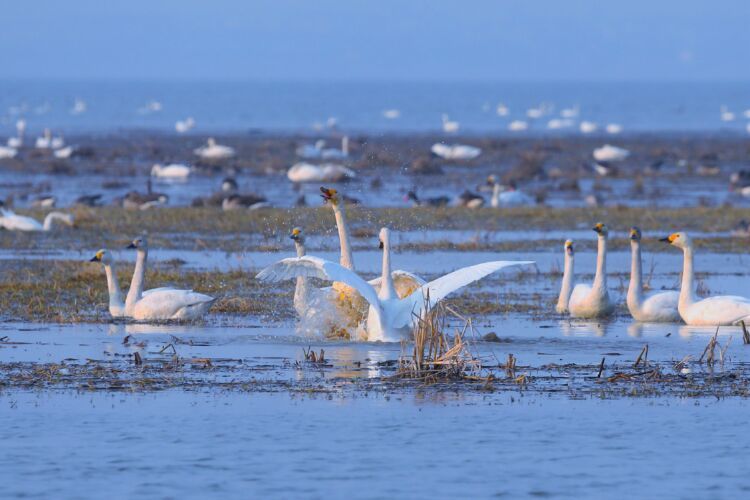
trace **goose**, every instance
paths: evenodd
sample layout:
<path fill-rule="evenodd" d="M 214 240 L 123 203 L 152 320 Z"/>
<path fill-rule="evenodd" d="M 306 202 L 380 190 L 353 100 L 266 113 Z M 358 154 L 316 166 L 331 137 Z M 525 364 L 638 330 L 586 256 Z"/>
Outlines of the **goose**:
<path fill-rule="evenodd" d="M 432 153 L 441 158 L 451 160 L 469 160 L 478 157 L 482 151 L 480 148 L 472 146 L 459 144 L 454 144 L 450 145 L 442 143 L 434 143 L 431 148 Z"/>
<path fill-rule="evenodd" d="M 86 206 L 91 207 L 95 207 L 100 205 L 102 196 L 101 194 L 94 194 L 90 195 L 81 195 L 75 200 L 74 204 Z"/>
<path fill-rule="evenodd" d="M 630 156 L 630 152 L 626 149 L 606 144 L 604 146 L 594 149 L 592 154 L 595 160 L 602 162 L 611 162 L 622 161 Z"/>
<path fill-rule="evenodd" d="M 218 160 L 231 158 L 235 156 L 235 149 L 231 147 L 217 144 L 214 138 L 211 137 L 207 139 L 207 145 L 198 148 L 194 150 L 195 154 L 205 160 Z"/>
<path fill-rule="evenodd" d="M 184 120 L 178 120 L 175 124 L 175 128 L 176 132 L 182 134 L 186 133 L 192 129 L 195 125 L 195 120 L 191 117 L 189 117 Z"/>
<path fill-rule="evenodd" d="M 483 206 L 485 202 L 484 198 L 480 195 L 473 193 L 466 189 L 456 200 L 458 206 L 473 209 L 479 208 Z"/>
<path fill-rule="evenodd" d="M 632 226 L 630 233 L 632 260 L 630 281 L 627 296 L 627 306 L 633 318 L 640 322 L 680 322 L 680 315 L 678 309 L 679 293 L 675 291 L 662 292 L 644 296 L 642 282 L 642 273 L 641 242 L 642 234 L 639 228 Z"/>
<path fill-rule="evenodd" d="M 596 123 L 588 121 L 582 121 L 579 125 L 579 129 L 582 133 L 587 134 L 589 134 L 597 131 L 598 127 Z"/>
<path fill-rule="evenodd" d="M 614 311 L 614 305 L 610 300 L 607 287 L 606 266 L 606 256 L 608 229 L 602 222 L 595 224 L 593 229 L 598 235 L 598 247 L 596 271 L 593 284 L 577 284 L 571 293 L 568 308 L 572 317 L 581 318 L 596 318 L 610 316 Z"/>
<path fill-rule="evenodd" d="M 10 159 L 15 158 L 16 154 L 17 156 L 18 151 L 15 147 L 5 146 L 0 146 L 0 159 Z"/>
<path fill-rule="evenodd" d="M 431 309 L 440 301 L 451 293 L 492 273 L 508 267 L 533 264 L 529 261 L 502 261 L 488 262 L 463 268 L 423 285 L 408 297 L 398 298 L 391 275 L 390 252 L 390 231 L 386 228 L 382 228 L 379 235 L 380 245 L 383 250 L 383 259 L 381 285 L 379 292 L 356 273 L 338 264 L 311 256 L 284 259 L 264 269 L 257 276 L 257 280 L 275 282 L 299 276 L 317 277 L 321 279 L 344 282 L 359 292 L 369 304 L 368 314 L 366 322 L 367 340 L 393 342 L 408 338 L 416 317 Z"/>
<path fill-rule="evenodd" d="M 127 248 L 136 249 L 137 253 L 136 263 L 131 285 L 125 300 L 124 307 L 125 315 L 136 320 L 169 320 L 173 319 L 188 320 L 198 319 L 206 314 L 216 299 L 207 295 L 188 290 L 165 287 L 153 289 L 144 294 L 143 290 L 147 260 L 148 250 L 147 237 L 143 235 L 133 240 Z"/>
<path fill-rule="evenodd" d="M 569 302 L 572 291 L 574 287 L 574 248 L 573 241 L 569 239 L 564 242 L 564 268 L 561 289 L 556 307 L 556 312 L 560 314 L 565 314 L 569 312 Z"/>
<path fill-rule="evenodd" d="M 225 197 L 222 202 L 222 208 L 224 211 L 228 211 L 240 209 L 248 209 L 253 210 L 270 207 L 267 201 L 266 198 L 258 195 L 248 194 L 250 195 L 243 195 L 234 193 Z"/>
<path fill-rule="evenodd" d="M 739 296 L 716 296 L 700 299 L 696 294 L 696 286 L 693 265 L 693 246 L 691 238 L 684 232 L 671 233 L 668 237 L 659 240 L 683 250 L 684 260 L 678 307 L 679 313 L 683 321 L 689 326 L 720 326 L 737 324 L 741 321 L 749 322 L 750 312 L 750 299 Z"/>
<path fill-rule="evenodd" d="M 342 202 L 344 198 L 335 189 L 320 187 L 321 196 L 326 204 L 331 206 L 335 217 L 340 244 L 341 253 L 340 256 L 340 265 L 345 268 L 354 271 L 354 262 L 350 242 L 350 238 L 344 210 Z M 407 296 L 426 283 L 423 279 L 411 273 L 400 270 L 395 270 L 392 276 L 398 296 L 403 297 Z M 334 289 L 344 293 L 351 301 L 353 297 L 352 290 L 350 287 L 338 285 L 334 282 Z M 372 286 L 379 287 L 380 277 L 370 282 Z"/>
<path fill-rule="evenodd" d="M 31 217 L 16 214 L 10 210 L 4 209 L 0 209 L 0 228 L 13 231 L 24 231 L 28 232 L 35 231 L 50 231 L 54 221 L 59 221 L 69 226 L 73 226 L 74 222 L 73 215 L 60 212 L 51 212 L 47 214 L 42 224 Z"/>
<path fill-rule="evenodd" d="M 191 172 L 191 168 L 189 166 L 182 164 L 167 164 L 169 165 L 154 164 L 150 172 L 151 176 L 164 179 L 187 179 Z"/>
<path fill-rule="evenodd" d="M 34 208 L 51 208 L 55 207 L 57 200 L 55 196 L 49 195 L 43 195 L 38 197 L 32 202 L 31 206 Z"/>
<path fill-rule="evenodd" d="M 536 204 L 535 200 L 530 196 L 518 190 L 515 182 L 511 181 L 508 186 L 504 186 L 496 182 L 493 187 L 493 192 L 491 200 L 491 205 L 493 208 L 504 207 L 532 206 Z"/>
<path fill-rule="evenodd" d="M 152 193 L 149 184 L 149 191 L 145 194 L 134 191 L 130 191 L 122 198 L 121 203 L 122 207 L 129 210 L 146 210 L 155 207 L 166 205 L 169 199 L 168 195 L 161 193 Z"/>
<path fill-rule="evenodd" d="M 7 147 L 17 149 L 22 147 L 23 145 L 26 126 L 26 122 L 23 118 L 16 121 L 16 129 L 17 135 L 14 137 L 10 137 L 7 141 Z"/>
<path fill-rule="evenodd" d="M 410 190 L 405 197 L 405 201 L 412 201 L 413 206 L 420 207 L 427 206 L 438 207 L 442 207 L 447 206 L 450 202 L 450 198 L 447 196 L 432 197 L 423 199 L 419 198 L 414 190 Z"/>
<path fill-rule="evenodd" d="M 459 131 L 460 126 L 459 122 L 450 120 L 448 114 L 442 114 L 442 128 L 445 133 L 455 133 Z"/>
<path fill-rule="evenodd" d="M 292 166 L 287 173 L 288 180 L 296 183 L 315 182 L 339 182 L 357 177 L 356 173 L 352 170 L 344 166 L 332 164 L 315 165 L 304 162 L 299 162 Z"/>
<path fill-rule="evenodd" d="M 615 123 L 611 123 L 606 125 L 605 129 L 607 133 L 613 135 L 620 134 L 623 130 L 623 129 L 622 125 Z"/>
<path fill-rule="evenodd" d="M 526 131 L 528 128 L 528 123 L 524 121 L 520 120 L 514 120 L 508 125 L 508 129 L 511 131 L 517 132 L 522 131 Z"/>
<path fill-rule="evenodd" d="M 232 177 L 227 177 L 222 180 L 221 188 L 220 191 L 216 192 L 209 196 L 204 198 L 203 197 L 195 198 L 192 202 L 191 206 L 196 207 L 208 206 L 221 207 L 225 199 L 231 195 L 237 193 L 239 187 L 237 181 Z"/>

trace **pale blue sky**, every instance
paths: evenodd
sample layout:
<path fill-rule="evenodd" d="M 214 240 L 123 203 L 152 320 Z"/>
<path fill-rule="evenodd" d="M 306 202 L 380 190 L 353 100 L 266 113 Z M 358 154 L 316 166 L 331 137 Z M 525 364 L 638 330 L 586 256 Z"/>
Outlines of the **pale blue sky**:
<path fill-rule="evenodd" d="M 0 78 L 50 78 L 331 80 L 354 79 L 417 80 L 750 80 L 750 0 L 468 0 L 460 1 L 438 0 L 140 0 L 118 1 L 92 0 L 3 0 L 0 40 Z"/>

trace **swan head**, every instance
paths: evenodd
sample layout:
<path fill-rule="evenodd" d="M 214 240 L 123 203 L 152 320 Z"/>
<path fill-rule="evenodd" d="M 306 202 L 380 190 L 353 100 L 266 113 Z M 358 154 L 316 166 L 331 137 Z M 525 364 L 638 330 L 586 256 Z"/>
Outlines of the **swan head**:
<path fill-rule="evenodd" d="M 90 260 L 90 262 L 99 262 L 103 264 L 110 264 L 112 261 L 112 257 L 110 253 L 105 249 L 100 249 Z"/>
<path fill-rule="evenodd" d="M 320 189 L 321 193 L 321 197 L 322 197 L 325 203 L 329 203 L 334 206 L 339 205 L 340 197 L 336 189 L 327 188 L 322 186 Z"/>
<path fill-rule="evenodd" d="M 381 228 L 379 235 L 379 249 L 383 249 L 389 247 L 390 230 L 387 228 Z"/>
<path fill-rule="evenodd" d="M 592 228 L 599 236 L 600 237 L 606 237 L 608 234 L 608 230 L 607 226 L 603 223 L 599 222 Z"/>
<path fill-rule="evenodd" d="M 214 138 L 213 137 L 209 137 L 207 140 L 207 143 L 209 147 L 212 147 L 216 145 L 216 142 Z"/>
<path fill-rule="evenodd" d="M 233 178 L 231 177 L 227 177 L 222 181 L 221 190 L 224 192 L 230 192 L 238 190 L 238 185 L 237 181 Z"/>
<path fill-rule="evenodd" d="M 630 230 L 630 239 L 631 241 L 640 242 L 642 238 L 642 234 L 641 230 L 637 227 L 633 226 Z"/>
<path fill-rule="evenodd" d="M 128 249 L 147 250 L 148 246 L 146 234 L 143 234 L 132 241 L 126 248 Z"/>
<path fill-rule="evenodd" d="M 691 244 L 691 240 L 688 235 L 684 232 L 675 232 L 664 238 L 661 238 L 660 241 L 668 243 L 678 248 L 683 249 L 688 248 Z"/>
<path fill-rule="evenodd" d="M 565 241 L 564 248 L 566 256 L 574 257 L 574 248 L 573 241 L 569 239 Z"/>
<path fill-rule="evenodd" d="M 291 239 L 296 243 L 300 243 L 300 244 L 304 243 L 305 239 L 303 231 L 300 227 L 297 227 L 293 228 L 290 234 L 290 239 Z"/>
<path fill-rule="evenodd" d="M 486 184 L 491 187 L 496 185 L 498 182 L 497 176 L 494 174 L 489 174 L 486 180 Z"/>

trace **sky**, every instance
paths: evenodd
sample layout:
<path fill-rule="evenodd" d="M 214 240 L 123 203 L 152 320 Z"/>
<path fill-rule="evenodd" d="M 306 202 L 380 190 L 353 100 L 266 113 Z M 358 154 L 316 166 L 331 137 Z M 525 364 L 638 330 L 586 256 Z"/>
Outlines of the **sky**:
<path fill-rule="evenodd" d="M 65 79 L 309 80 L 548 81 L 568 80 L 667 81 L 750 81 L 750 0 L 337 0 L 139 0 L 117 1 L 89 0 L 1 0 L 3 22 L 0 31 L 0 78 Z"/>

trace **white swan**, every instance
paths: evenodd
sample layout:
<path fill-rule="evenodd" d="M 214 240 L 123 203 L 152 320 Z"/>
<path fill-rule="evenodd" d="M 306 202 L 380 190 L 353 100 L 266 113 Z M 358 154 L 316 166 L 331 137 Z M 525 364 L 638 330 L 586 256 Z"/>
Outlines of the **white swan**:
<path fill-rule="evenodd" d="M 38 149 L 59 149 L 65 146 L 64 140 L 61 136 L 59 137 L 53 137 L 50 129 L 46 128 L 43 133 L 43 136 L 36 139 L 35 146 Z"/>
<path fill-rule="evenodd" d="M 17 154 L 18 152 L 16 148 L 15 147 L 7 146 L 0 146 L 0 159 L 10 159 L 14 158 Z"/>
<path fill-rule="evenodd" d="M 562 118 L 553 118 L 548 121 L 547 126 L 548 129 L 555 130 L 572 127 L 575 123 L 572 119 Z"/>
<path fill-rule="evenodd" d="M 593 156 L 595 160 L 606 162 L 623 161 L 630 155 L 630 151 L 626 149 L 606 144 L 603 146 L 593 150 Z"/>
<path fill-rule="evenodd" d="M 607 133 L 614 135 L 619 134 L 623 131 L 623 129 L 622 125 L 615 123 L 611 123 L 606 125 L 605 129 Z"/>
<path fill-rule="evenodd" d="M 311 289 L 307 276 L 297 276 L 294 297 L 293 301 L 294 307 L 299 317 L 303 317 L 307 312 L 310 301 Z M 296 227 L 291 230 L 290 238 L 294 241 L 296 252 L 298 258 L 306 256 L 304 235 L 301 228 Z"/>
<path fill-rule="evenodd" d="M 460 126 L 459 122 L 450 120 L 447 114 L 442 114 L 442 128 L 445 133 L 455 133 L 459 131 Z"/>
<path fill-rule="evenodd" d="M 320 189 L 322 198 L 333 210 L 338 232 L 341 252 L 340 257 L 340 265 L 345 268 L 354 271 L 355 269 L 351 247 L 349 233 L 345 215 L 344 208 L 337 190 L 329 188 L 321 187 Z M 404 298 L 426 283 L 422 278 L 406 271 L 398 270 L 392 272 L 392 277 L 398 296 Z M 356 291 L 345 285 L 343 287 L 334 283 L 334 289 L 347 295 L 350 300 L 354 301 L 353 293 L 356 294 Z M 367 282 L 378 290 L 381 282 L 381 277 Z"/>
<path fill-rule="evenodd" d="M 499 116 L 503 117 L 507 116 L 510 112 L 509 108 L 503 103 L 499 103 L 496 108 L 496 114 Z"/>
<path fill-rule="evenodd" d="M 195 120 L 191 117 L 189 117 L 184 120 L 178 120 L 175 124 L 175 128 L 176 132 L 182 134 L 186 133 L 192 129 L 195 125 Z"/>
<path fill-rule="evenodd" d="M 338 182 L 356 177 L 356 173 L 352 170 L 344 166 L 332 164 L 315 165 L 304 162 L 299 162 L 291 167 L 287 173 L 288 180 L 296 183 L 315 182 Z"/>
<path fill-rule="evenodd" d="M 528 128 L 528 124 L 526 121 L 518 120 L 514 120 L 508 125 L 508 129 L 511 131 L 526 131 Z"/>
<path fill-rule="evenodd" d="M 169 287 L 156 288 L 144 293 L 143 290 L 147 260 L 148 246 L 146 237 L 142 236 L 135 239 L 128 247 L 136 249 L 137 253 L 136 263 L 131 285 L 124 304 L 124 314 L 137 320 L 164 320 L 175 319 L 190 320 L 200 318 L 206 314 L 216 299 L 207 295 L 184 289 L 176 289 Z"/>
<path fill-rule="evenodd" d="M 479 156 L 482 151 L 480 148 L 468 145 L 456 144 L 449 145 L 442 143 L 434 143 L 431 148 L 432 153 L 444 159 L 453 160 L 464 160 L 473 159 Z"/>
<path fill-rule="evenodd" d="M 67 159 L 71 157 L 75 151 L 75 148 L 72 146 L 68 146 L 55 150 L 53 154 L 54 154 L 55 158 L 62 159 Z"/>
<path fill-rule="evenodd" d="M 4 209 L 0 209 L 0 228 L 13 231 L 51 231 L 53 222 L 57 220 L 71 226 L 75 223 L 73 215 L 60 212 L 51 212 L 47 214 L 42 224 L 31 217 L 16 214 L 10 210 Z"/>
<path fill-rule="evenodd" d="M 14 137 L 10 137 L 7 141 L 7 146 L 10 148 L 17 149 L 22 147 L 23 145 L 26 126 L 26 122 L 23 118 L 16 121 L 16 127 L 17 135 Z M 0 158 L 4 157 L 0 153 Z"/>
<path fill-rule="evenodd" d="M 341 149 L 333 148 L 320 148 L 320 158 L 325 159 L 343 159 L 348 158 L 349 154 L 349 136 L 343 136 L 341 140 Z"/>
<path fill-rule="evenodd" d="M 597 131 L 598 127 L 596 123 L 588 121 L 583 121 L 579 124 L 579 128 L 582 133 L 587 134 L 592 133 Z"/>
<path fill-rule="evenodd" d="M 185 179 L 191 174 L 191 169 L 189 166 L 182 164 L 170 164 L 168 165 L 154 164 L 151 170 L 151 176 L 154 177 L 170 179 Z"/>
<path fill-rule="evenodd" d="M 493 186 L 493 194 L 491 200 L 491 205 L 493 208 L 506 207 L 531 206 L 535 205 L 536 201 L 530 196 L 518 190 L 515 181 L 506 186 L 499 183 L 495 182 Z"/>
<path fill-rule="evenodd" d="M 207 160 L 215 160 L 231 158 L 235 156 L 235 149 L 231 147 L 217 144 L 213 137 L 207 139 L 207 145 L 198 148 L 194 150 L 194 153 L 200 157 Z"/>
<path fill-rule="evenodd" d="M 460 269 L 424 285 L 414 293 L 403 299 L 398 298 L 391 276 L 389 230 L 383 227 L 380 232 L 380 240 L 383 251 L 382 284 L 379 292 L 355 273 L 335 263 L 311 256 L 284 259 L 261 271 L 256 277 L 263 281 L 279 281 L 299 276 L 306 276 L 335 281 L 344 282 L 358 291 L 370 305 L 367 320 L 367 340 L 372 341 L 398 341 L 409 337 L 415 316 L 421 316 L 426 306 L 430 309 L 449 294 L 502 268 L 533 263 L 518 261 L 504 261 L 488 262 Z M 425 304 L 427 296 L 430 304 Z"/>
<path fill-rule="evenodd" d="M 592 285 L 580 284 L 576 285 L 571 294 L 568 306 L 571 316 L 579 318 L 593 318 L 610 316 L 614 311 L 614 305 L 610 300 L 607 287 L 606 264 L 606 257 L 608 228 L 602 223 L 597 223 L 593 229 L 598 235 L 598 251 L 595 277 Z"/>
<path fill-rule="evenodd" d="M 569 312 L 569 301 L 574 285 L 574 248 L 572 240 L 566 240 L 564 247 L 564 268 L 560 294 L 556 306 L 556 313 L 564 314 Z"/>
<path fill-rule="evenodd" d="M 706 326 L 715 326 L 736 324 L 743 320 L 747 323 L 750 316 L 750 299 L 739 296 L 717 296 L 701 299 L 695 293 L 696 286 L 693 267 L 693 244 L 687 233 L 678 232 L 660 240 L 683 250 L 684 256 L 684 262 L 678 308 L 681 317 L 687 325 Z"/>
<path fill-rule="evenodd" d="M 631 274 L 627 297 L 627 306 L 633 318 L 641 322 L 680 322 L 680 315 L 678 309 L 679 293 L 675 291 L 660 292 L 644 297 L 642 283 L 641 232 L 639 228 L 633 227 L 630 231 L 631 249 L 632 255 Z"/>
<path fill-rule="evenodd" d="M 398 119 L 401 115 L 401 113 L 399 109 L 389 109 L 383 110 L 382 114 L 384 118 L 391 120 L 393 120 Z"/>

